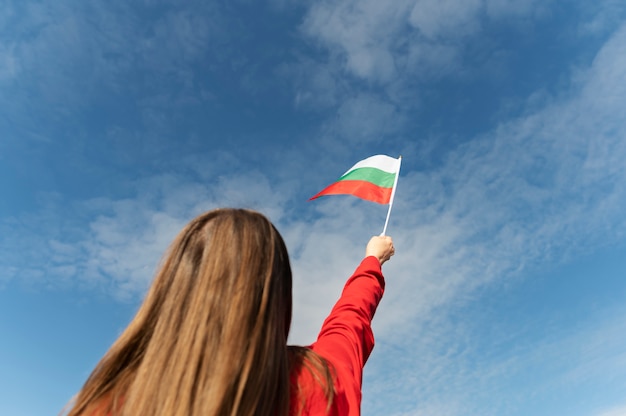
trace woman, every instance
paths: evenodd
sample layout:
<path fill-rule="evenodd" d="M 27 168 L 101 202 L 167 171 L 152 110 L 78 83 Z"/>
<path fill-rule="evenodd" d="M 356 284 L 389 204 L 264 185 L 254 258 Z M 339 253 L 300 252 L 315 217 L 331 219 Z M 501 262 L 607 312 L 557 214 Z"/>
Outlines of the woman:
<path fill-rule="evenodd" d="M 373 237 L 367 245 L 365 258 L 355 273 L 347 282 L 342 295 L 324 324 L 317 342 L 310 347 L 286 346 L 292 307 L 292 276 L 286 247 L 276 228 L 262 214 L 242 209 L 218 209 L 201 215 L 190 222 L 175 239 L 143 303 L 135 317 L 98 364 L 71 405 L 68 416 L 131 415 L 250 415 L 359 415 L 360 411 L 362 369 L 373 347 L 373 338 L 370 323 L 385 286 L 380 266 L 395 253 L 390 237 Z"/>

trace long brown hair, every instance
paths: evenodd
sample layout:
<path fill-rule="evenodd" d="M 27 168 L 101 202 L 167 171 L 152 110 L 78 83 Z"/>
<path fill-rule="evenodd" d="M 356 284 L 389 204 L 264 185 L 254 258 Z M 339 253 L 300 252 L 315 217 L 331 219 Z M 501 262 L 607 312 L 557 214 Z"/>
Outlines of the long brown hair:
<path fill-rule="evenodd" d="M 132 321 L 98 364 L 73 402 L 68 416 L 99 414 L 128 415 L 288 415 L 290 393 L 289 370 L 294 361 L 308 361 L 323 376 L 321 381 L 330 404 L 332 397 L 332 383 L 328 365 L 302 348 L 289 349 L 286 344 L 291 319 L 292 299 L 292 278 L 287 249 L 277 229 L 261 214 L 243 209 L 218 209 L 203 214 L 191 221 L 174 240 L 141 307 Z"/>

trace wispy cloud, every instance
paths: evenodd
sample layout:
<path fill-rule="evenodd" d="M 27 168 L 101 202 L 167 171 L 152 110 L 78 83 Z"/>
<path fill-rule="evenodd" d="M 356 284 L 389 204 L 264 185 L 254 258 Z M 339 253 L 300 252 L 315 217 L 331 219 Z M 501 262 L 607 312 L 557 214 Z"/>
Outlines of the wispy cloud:
<path fill-rule="evenodd" d="M 1 145 L 7 152 L 27 147 L 25 140 L 44 141 L 48 143 L 63 142 L 66 156 L 83 155 L 86 140 L 98 146 L 99 142 L 108 142 L 116 156 L 125 153 L 111 137 L 123 135 L 126 142 L 137 142 L 136 131 L 149 132 L 140 140 L 147 148 L 162 148 L 163 138 L 174 136 L 177 132 L 170 127 L 180 113 L 213 100 L 212 88 L 204 79 L 204 74 L 195 72 L 192 68 L 210 54 L 213 61 L 222 62 L 237 55 L 228 48 L 221 48 L 219 53 L 211 53 L 215 46 L 228 44 L 230 32 L 220 25 L 236 26 L 223 17 L 217 5 L 194 2 L 181 7 L 165 4 L 130 4 L 120 1 L 83 3 L 69 2 L 38 3 L 34 2 L 13 2 L 1 15 L 5 23 L 0 30 L 0 104 L 4 118 L 0 119 L 6 133 Z M 90 123 L 101 123 L 103 132 L 96 137 L 86 137 L 85 131 Z M 99 118 L 106 113 L 110 120 Z M 162 88 L 166 84 L 172 88 Z"/>
<path fill-rule="evenodd" d="M 477 374 L 459 366 L 473 349 L 466 344 L 473 339 L 440 315 L 463 305 L 474 288 L 492 280 L 514 275 L 523 268 L 532 270 L 538 263 L 557 263 L 574 254 L 583 254 L 590 248 L 623 240 L 626 222 L 621 208 L 626 198 L 623 179 L 626 174 L 623 165 L 608 154 L 625 155 L 623 140 L 625 126 L 618 109 L 623 107 L 625 96 L 620 86 L 611 93 L 598 86 L 598 82 L 616 86 L 626 71 L 620 52 L 626 42 L 625 31 L 621 29 L 599 54 L 575 97 L 553 104 L 530 116 L 504 125 L 495 132 L 457 150 L 439 173 L 409 175 L 401 184 L 396 220 L 414 233 L 399 232 L 399 254 L 389 266 L 390 286 L 377 320 L 383 338 L 397 340 L 381 347 L 386 356 L 408 354 L 394 369 L 402 375 L 396 379 L 413 381 L 389 387 L 375 383 L 372 389 L 384 389 L 388 394 L 397 389 L 400 400 L 416 414 L 422 414 L 421 397 L 427 412 L 435 402 L 444 405 L 443 410 L 430 414 L 484 414 L 485 409 L 467 410 L 476 394 Z M 519 351 L 509 350 L 511 363 L 501 368 L 480 369 L 482 376 L 495 381 L 510 377 L 510 365 L 523 366 Z M 566 340 L 549 354 L 534 357 L 544 365 L 567 345 L 573 355 L 581 352 L 576 348 L 590 333 Z M 371 379 L 382 381 L 389 370 L 386 360 Z M 619 327 L 609 326 L 604 335 L 618 341 Z M 416 195 L 405 205 L 403 199 L 413 191 Z M 485 400 L 495 406 L 495 394 Z M 399 341 L 412 333 L 411 341 Z M 406 347 L 396 352 L 397 342 Z M 573 368 L 560 360 L 562 367 Z M 614 103 L 617 96 L 623 104 Z M 596 357 L 607 357 L 602 351 Z M 455 403 L 462 410 L 454 410 Z"/>
<path fill-rule="evenodd" d="M 406 337 L 403 343 L 380 341 L 367 370 L 368 382 L 364 396 L 368 413 L 377 414 L 385 410 L 387 404 L 378 402 L 375 397 L 383 396 L 397 404 L 392 414 L 429 415 L 524 415 L 528 414 L 545 415 L 559 414 L 584 415 L 593 414 L 595 409 L 606 407 L 611 397 L 621 401 L 621 392 L 626 384 L 624 374 L 625 358 L 625 341 L 621 335 L 624 331 L 623 308 L 605 310 L 598 314 L 590 314 L 572 327 L 548 322 L 530 325 L 524 320 L 515 324 L 502 322 L 496 317 L 484 317 L 460 308 L 454 313 L 448 308 L 419 330 L 406 331 L 406 327 L 398 328 Z M 603 397 L 597 397 L 591 392 L 596 389 L 604 391 Z M 568 397 L 566 401 L 552 399 L 562 396 Z"/>
<path fill-rule="evenodd" d="M 622 416 L 626 414 L 626 405 L 622 406 L 615 407 L 597 414 L 595 415 L 598 416 Z"/>
<path fill-rule="evenodd" d="M 2 218 L 0 222 L 2 252 L 0 257 L 3 270 L 0 276 L 5 283 L 13 279 L 25 285 L 43 288 L 64 288 L 69 281 L 92 290 L 97 288 L 121 299 L 135 299 L 145 291 L 161 256 L 174 236 L 190 218 L 206 210 L 219 206 L 239 206 L 255 208 L 278 220 L 283 214 L 284 199 L 270 184 L 267 177 L 254 171 L 239 172 L 235 169 L 224 169 L 229 164 L 238 165 L 237 159 L 223 154 L 220 161 L 203 159 L 199 162 L 190 157 L 181 164 L 183 173 L 165 173 L 136 180 L 128 185 L 129 198 L 113 198 L 101 197 L 84 200 L 75 200 L 56 194 L 41 194 L 41 211 Z"/>
<path fill-rule="evenodd" d="M 312 5 L 303 24 L 303 30 L 312 37 L 318 39 L 328 46 L 334 58 L 344 62 L 347 70 L 362 78 L 387 81 L 393 77 L 396 71 L 392 48 L 394 47 L 395 35 L 398 27 L 397 20 L 402 18 L 408 6 L 407 1 L 399 1 L 383 4 L 373 1 L 358 2 L 354 1 L 344 1 L 340 2 L 319 2 Z"/>
<path fill-rule="evenodd" d="M 385 269 L 389 284 L 375 323 L 379 344 L 367 371 L 366 389 L 397 399 L 397 414 L 425 415 L 506 414 L 520 404 L 498 402 L 499 383 L 515 384 L 515 377 L 530 377 L 527 370 L 548 367 L 555 375 L 536 390 L 525 389 L 515 399 L 552 390 L 554 380 L 576 386 L 587 376 L 598 378 L 607 361 L 623 367 L 622 341 L 614 336 L 623 332 L 623 323 L 599 318 L 580 330 L 523 344 L 519 333 L 506 333 L 501 344 L 488 346 L 478 341 L 470 319 L 453 316 L 477 297 L 476 290 L 546 264 L 555 264 L 625 239 L 626 219 L 622 210 L 626 202 L 626 124 L 622 109 L 626 107 L 626 25 L 614 31 L 590 65 L 576 68 L 561 90 L 552 94 L 541 91 L 527 99 L 524 110 L 494 123 L 494 127 L 477 136 L 468 137 L 440 156 L 441 163 L 408 169 L 402 174 L 389 230 L 399 251 Z M 462 42 L 479 35 L 485 19 L 534 16 L 545 12 L 545 3 L 499 1 L 439 2 L 406 0 L 390 2 L 321 1 L 310 5 L 301 31 L 328 53 L 328 59 L 307 57 L 279 69 L 294 87 L 296 104 L 319 110 L 322 139 L 300 148 L 279 151 L 256 171 L 246 171 L 242 156 L 227 152 L 190 156 L 161 164 L 168 173 L 144 175 L 125 185 L 122 194 L 68 201 L 57 194 L 42 195 L 42 211 L 0 219 L 0 279 L 43 287 L 80 286 L 85 290 L 99 290 L 121 299 L 136 301 L 144 292 L 162 253 L 177 231 L 194 215 L 217 206 L 244 206 L 264 211 L 278 225 L 290 248 L 296 280 L 292 342 L 310 343 L 371 234 L 380 233 L 386 209 L 346 198 L 331 198 L 306 205 L 294 200 L 319 179 L 308 176 L 313 170 L 326 174 L 337 166 L 337 159 L 383 144 L 411 151 L 422 144 L 383 141 L 402 132 L 415 105 L 399 92 L 415 86 L 413 77 L 452 74 L 462 60 Z M 134 24 L 133 15 L 109 10 L 101 4 L 90 21 L 78 20 L 69 9 L 37 6 L 28 12 L 43 24 L 28 42 L 1 43 L 0 85 L 10 92 L 15 78 L 41 75 L 41 83 L 29 83 L 37 99 L 51 97 L 45 106 L 63 101 L 57 111 L 86 104 L 89 88 L 58 92 L 74 82 L 71 65 L 94 65 L 91 76 L 104 80 L 109 92 L 134 87 L 133 82 L 150 84 L 135 97 L 146 131 L 129 126 L 110 126 L 104 135 L 123 150 L 127 141 L 153 147 L 153 136 L 172 134 L 177 125 L 167 112 L 168 104 L 210 95 L 184 93 L 195 89 L 194 75 L 176 62 L 193 63 L 215 40 L 211 26 L 203 26 L 191 10 L 174 8 L 148 27 Z M 184 94 L 174 97 L 148 88 L 171 75 Z M 366 409 L 371 414 L 388 413 L 387 406 L 366 393 Z M 132 78 L 131 67 L 153 67 L 146 81 Z M 94 40 L 81 38 L 87 24 L 101 28 Z M 588 31 L 603 25 L 607 17 L 598 16 Z M 368 88 L 357 90 L 350 83 L 366 81 Z M 41 58 L 56 70 L 46 75 Z M 15 105 L 27 108 L 32 97 Z M 245 157 L 265 157 L 270 151 Z M 162 148 L 147 155 L 168 153 Z M 127 49 L 126 36 L 135 39 Z"/>
<path fill-rule="evenodd" d="M 396 81 L 398 77 L 414 77 L 423 74 L 440 75 L 458 68 L 461 62 L 460 50 L 468 38 L 480 32 L 485 19 L 504 19 L 514 17 L 537 17 L 547 4 L 533 0 L 514 2 L 498 0 L 447 1 L 415 0 L 395 0 L 384 4 L 374 1 L 363 1 L 343 0 L 338 2 L 324 1 L 316 2 L 309 9 L 302 28 L 306 34 L 328 48 L 335 63 L 357 77 L 370 81 L 385 84 Z"/>
<path fill-rule="evenodd" d="M 580 72 L 574 91 L 525 117 L 501 123 L 494 131 L 460 146 L 448 154 L 443 165 L 429 171 L 407 173 L 402 179 L 391 226 L 398 241 L 399 255 L 389 267 L 391 273 L 399 276 L 389 294 L 391 306 L 381 320 L 390 328 L 394 322 L 429 318 L 429 311 L 460 293 L 566 251 L 581 252 L 592 241 L 597 244 L 623 238 L 624 220 L 620 210 L 625 197 L 622 179 L 625 175 L 622 161 L 626 151 L 622 138 L 625 127 L 619 110 L 624 104 L 624 50 L 626 31 L 622 27 L 603 48 L 590 68 Z M 280 223 L 289 195 L 263 203 L 267 195 L 276 195 L 266 176 L 260 173 L 229 178 L 226 170 L 216 182 L 201 183 L 182 175 L 156 177 L 137 183 L 134 199 L 106 200 L 80 208 L 97 216 L 91 222 L 83 244 L 91 258 L 101 258 L 102 264 L 89 270 L 120 282 L 138 282 L 125 287 L 133 293 L 141 292 L 149 278 L 150 270 L 143 272 L 136 262 L 138 252 L 150 240 L 151 266 L 177 227 L 192 214 L 215 205 L 248 205 L 266 209 Z M 310 264 L 322 259 L 329 246 L 322 243 L 327 238 L 352 253 L 358 253 L 360 245 L 348 235 L 328 234 L 324 231 L 342 223 L 367 224 L 367 218 L 325 207 L 328 201 L 317 205 L 332 217 L 305 223 L 285 222 L 285 234 L 294 236 L 300 255 L 295 259 Z M 338 117 L 336 130 L 347 136 L 352 131 L 359 135 L 368 134 L 372 137 L 393 133 L 393 126 L 381 131 L 383 120 L 394 116 L 394 106 L 361 97 L 345 104 Z M 382 117 L 364 131 L 356 122 L 370 106 Z M 330 273 L 340 282 L 350 261 L 345 260 Z M 116 252 L 128 253 L 128 261 L 107 259 Z M 321 230 L 309 235 L 297 235 L 305 227 Z M 63 244 L 69 243 L 54 236 L 53 240 Z"/>
<path fill-rule="evenodd" d="M 605 45 L 588 70 L 583 71 L 574 90 L 534 113 L 502 124 L 495 130 L 460 147 L 451 153 L 440 170 L 410 174 L 401 181 L 395 217 L 401 228 L 396 234 L 399 254 L 388 267 L 391 284 L 378 317 L 379 331 L 391 344 L 381 346 L 385 354 L 406 355 L 394 369 L 402 382 L 385 387 L 388 361 L 377 369 L 372 390 L 398 391 L 398 400 L 412 410 L 407 414 L 486 414 L 478 393 L 483 390 L 482 400 L 488 401 L 492 409 L 502 404 L 489 395 L 495 385 L 528 363 L 522 351 L 509 350 L 511 362 L 473 372 L 471 361 L 457 367 L 477 351 L 466 344 L 472 340 L 463 327 L 452 326 L 446 315 L 467 302 L 467 297 L 475 288 L 495 279 L 503 279 L 546 262 L 559 263 L 577 254 L 585 254 L 589 248 L 623 241 L 626 228 L 622 207 L 626 201 L 625 169 L 620 160 L 626 156 L 626 145 L 623 140 L 626 128 L 620 109 L 626 104 L 626 94 L 624 89 L 626 28 L 622 26 Z M 585 383 L 585 376 L 603 378 L 600 373 L 589 374 L 595 365 L 566 364 L 558 354 L 567 349 L 573 356 L 582 353 L 578 346 L 585 345 L 592 357 L 574 362 L 599 362 L 623 347 L 623 340 L 616 338 L 623 323 L 617 321 L 592 336 L 593 329 L 569 336 L 532 353 L 538 369 L 553 359 L 558 361 L 557 378 L 572 384 Z M 608 362 L 622 366 L 623 357 L 615 356 Z M 505 410 L 489 410 L 494 414 L 508 414 Z M 602 338 L 614 340 L 608 345 Z M 406 348 L 395 351 L 399 344 Z M 547 390 L 558 386 L 543 386 Z"/>

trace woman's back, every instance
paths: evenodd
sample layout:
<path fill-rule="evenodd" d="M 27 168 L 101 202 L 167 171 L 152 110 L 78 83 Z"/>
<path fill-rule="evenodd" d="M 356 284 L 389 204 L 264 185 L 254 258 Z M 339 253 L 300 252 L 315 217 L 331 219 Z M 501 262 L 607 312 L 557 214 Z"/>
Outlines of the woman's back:
<path fill-rule="evenodd" d="M 371 347 L 354 341 L 370 334 L 369 323 L 382 293 L 382 277 L 379 260 L 389 256 L 390 241 L 379 245 L 376 254 L 381 259 L 369 258 L 369 270 L 375 262 L 379 270 L 366 271 L 359 284 L 347 285 L 339 304 L 345 304 L 338 315 L 335 310 L 324 325 L 317 343 L 310 348 L 287 347 L 286 342 L 291 321 L 292 279 L 287 250 L 279 233 L 265 217 L 256 212 L 237 209 L 221 209 L 208 212 L 191 221 L 174 240 L 137 315 L 95 368 L 76 398 L 69 412 L 69 416 L 94 414 L 155 415 L 258 415 L 319 414 L 319 401 L 334 414 L 342 414 L 344 397 L 350 407 L 354 408 L 354 385 L 342 390 L 348 378 L 343 363 L 349 348 L 356 352 L 349 365 L 358 367 L 358 403 L 360 403 L 360 373 Z M 354 307 L 372 309 L 363 316 L 350 312 Z M 329 354 L 328 346 L 334 343 L 341 348 Z M 360 287 L 362 291 L 347 290 L 349 286 Z M 307 405 L 294 407 L 294 400 Z M 351 328 L 342 332 L 341 327 Z"/>

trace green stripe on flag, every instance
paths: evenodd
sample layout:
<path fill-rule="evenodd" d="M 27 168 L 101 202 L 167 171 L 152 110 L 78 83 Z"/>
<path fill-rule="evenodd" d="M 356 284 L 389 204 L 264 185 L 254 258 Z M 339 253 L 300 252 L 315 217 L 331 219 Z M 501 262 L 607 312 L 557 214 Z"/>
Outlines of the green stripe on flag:
<path fill-rule="evenodd" d="M 392 188 L 394 183 L 395 175 L 394 173 L 388 173 L 376 168 L 368 168 L 358 168 L 350 171 L 340 178 L 339 181 L 350 180 L 360 180 L 370 182 L 380 187 L 387 188 Z"/>

